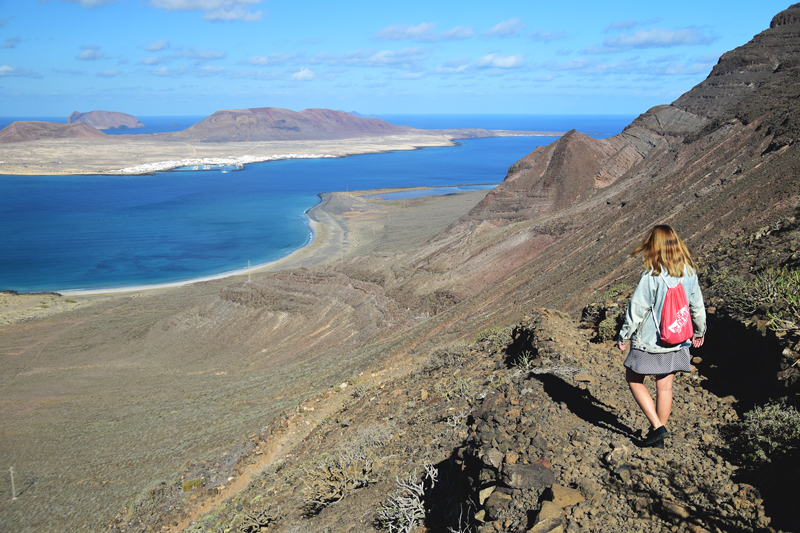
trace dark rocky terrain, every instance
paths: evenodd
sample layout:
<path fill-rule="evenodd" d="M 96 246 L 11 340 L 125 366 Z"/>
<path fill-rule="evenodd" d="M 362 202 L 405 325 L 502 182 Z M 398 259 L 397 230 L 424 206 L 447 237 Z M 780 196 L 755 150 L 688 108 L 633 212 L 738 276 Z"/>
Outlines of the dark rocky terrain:
<path fill-rule="evenodd" d="M 113 112 L 96 110 L 89 112 L 83 113 L 75 111 L 68 117 L 68 124 L 81 123 L 85 123 L 101 130 L 106 129 L 132 129 L 145 127 L 135 116 L 119 112 Z"/>
<path fill-rule="evenodd" d="M 418 529 L 468 531 L 798 531 L 795 513 L 797 464 L 790 459 L 755 470 L 743 462 L 731 436 L 748 407 L 782 396 L 796 402 L 798 334 L 789 324 L 775 329 L 770 308 L 735 308 L 728 280 L 756 275 L 770 265 L 795 268 L 799 236 L 791 218 L 800 200 L 797 115 L 800 98 L 800 4 L 776 16 L 771 27 L 723 57 L 706 80 L 673 103 L 648 110 L 616 137 L 597 142 L 574 131 L 511 166 L 507 179 L 469 213 L 423 242 L 402 248 L 385 241 L 367 252 L 311 268 L 254 277 L 253 282 L 214 282 L 161 295 L 107 303 L 43 321 L 8 326 L 8 351 L 73 361 L 74 380 L 109 352 L 125 361 L 161 362 L 159 401 L 179 409 L 146 412 L 147 400 L 135 400 L 142 411 L 124 421 L 145 428 L 173 415 L 181 430 L 165 441 L 227 448 L 228 453 L 166 472 L 152 472 L 152 485 L 142 486 L 109 526 L 119 531 L 367 531 L 382 524 L 377 511 L 386 503 L 417 516 Z M 618 284 L 635 284 L 641 264 L 627 255 L 656 223 L 671 223 L 700 259 L 711 320 L 706 345 L 694 355 L 696 371 L 678 378 L 671 439 L 664 451 L 636 447 L 645 423 L 624 386 L 620 355 L 601 333 L 612 328 L 626 299 Z M 275 380 L 293 384 L 288 398 L 259 392 Z M 217 394 L 223 384 L 239 390 L 238 411 L 230 397 Z M 312 369 L 308 382 L 297 384 L 289 374 Z M 436 481 L 424 479 L 425 464 L 436 466 Z M 197 421 L 200 408 L 224 414 Z M 277 399 L 295 406 L 275 416 Z M 325 380 L 349 375 L 344 389 Z M 270 357 L 282 364 L 285 374 L 269 369 Z M 576 319 L 590 305 L 582 330 Z M 141 450 L 160 448 L 146 439 Z"/>
<path fill-rule="evenodd" d="M 66 139 L 64 138 L 76 139 L 105 137 L 105 134 L 97 129 L 87 124 L 82 123 L 72 124 L 67 124 L 37 121 L 16 121 L 0 131 L 0 143 L 11 143 L 33 141 L 44 139 Z"/>

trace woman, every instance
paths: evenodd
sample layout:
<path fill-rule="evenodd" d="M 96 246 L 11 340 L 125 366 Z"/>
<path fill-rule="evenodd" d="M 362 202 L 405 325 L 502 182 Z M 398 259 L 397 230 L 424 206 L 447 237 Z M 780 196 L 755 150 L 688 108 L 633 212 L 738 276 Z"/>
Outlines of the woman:
<path fill-rule="evenodd" d="M 663 447 L 663 440 L 669 436 L 666 426 L 672 407 L 672 389 L 675 372 L 690 372 L 689 344 L 696 348 L 702 346 L 706 330 L 705 311 L 703 300 L 697 277 L 697 267 L 685 245 L 670 226 L 660 225 L 654 227 L 643 243 L 631 253 L 632 258 L 642 253 L 645 269 L 628 307 L 625 320 L 619 336 L 618 346 L 621 351 L 625 350 L 627 341 L 631 339 L 631 349 L 624 363 L 626 370 L 626 379 L 635 400 L 651 424 L 651 429 L 641 445 Z M 657 323 L 661 323 L 661 312 L 668 286 L 673 287 L 678 283 L 682 283 L 689 305 L 694 331 L 693 338 L 679 345 L 667 345 L 660 340 Z M 646 374 L 655 377 L 657 395 L 655 404 L 643 382 Z"/>

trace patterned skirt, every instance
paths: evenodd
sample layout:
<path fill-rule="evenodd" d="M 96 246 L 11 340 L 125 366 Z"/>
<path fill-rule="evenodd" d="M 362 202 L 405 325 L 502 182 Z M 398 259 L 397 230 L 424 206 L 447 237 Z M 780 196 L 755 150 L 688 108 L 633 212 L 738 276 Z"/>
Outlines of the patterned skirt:
<path fill-rule="evenodd" d="M 638 374 L 656 376 L 671 374 L 677 372 L 690 372 L 691 370 L 689 347 L 685 346 L 678 350 L 662 353 L 652 353 L 641 350 L 631 348 L 631 349 L 623 365 Z"/>

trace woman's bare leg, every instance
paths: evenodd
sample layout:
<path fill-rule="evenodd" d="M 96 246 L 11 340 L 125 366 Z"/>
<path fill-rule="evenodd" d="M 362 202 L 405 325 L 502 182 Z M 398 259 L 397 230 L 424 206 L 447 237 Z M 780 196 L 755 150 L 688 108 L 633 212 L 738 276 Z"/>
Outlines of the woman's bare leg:
<path fill-rule="evenodd" d="M 653 400 L 649 392 L 643 383 L 644 376 L 635 372 L 626 367 L 626 378 L 633 396 L 635 400 L 651 424 L 654 429 L 663 425 L 656 410 Z M 670 408 L 671 406 L 671 395 L 670 397 Z M 671 381 L 670 383 L 670 392 L 671 390 Z"/>
<path fill-rule="evenodd" d="M 673 398 L 673 388 L 674 374 L 670 374 L 656 378 L 656 389 L 657 393 L 656 398 L 656 408 L 657 416 L 661 424 L 666 425 L 672 410 Z"/>

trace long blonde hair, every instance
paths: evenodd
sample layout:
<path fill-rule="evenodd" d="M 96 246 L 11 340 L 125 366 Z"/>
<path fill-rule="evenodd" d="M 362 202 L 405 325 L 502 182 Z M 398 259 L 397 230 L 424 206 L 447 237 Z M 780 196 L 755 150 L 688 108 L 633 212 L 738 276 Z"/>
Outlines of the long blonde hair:
<path fill-rule="evenodd" d="M 674 277 L 682 277 L 687 266 L 697 271 L 697 267 L 687 248 L 672 227 L 665 225 L 657 225 L 651 231 L 642 244 L 631 253 L 631 258 L 642 253 L 645 270 L 649 270 L 652 275 L 659 275 L 664 271 Z"/>

